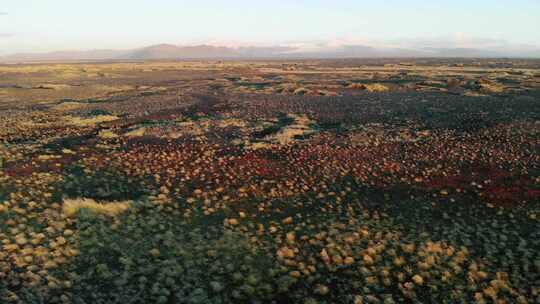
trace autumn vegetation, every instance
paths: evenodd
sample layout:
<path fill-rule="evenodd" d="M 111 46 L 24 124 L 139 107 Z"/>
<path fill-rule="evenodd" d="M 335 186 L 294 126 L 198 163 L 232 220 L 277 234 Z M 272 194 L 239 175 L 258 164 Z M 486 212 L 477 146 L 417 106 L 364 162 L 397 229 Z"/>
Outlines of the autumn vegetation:
<path fill-rule="evenodd" d="M 420 61 L 413 64 L 345 61 L 275 62 L 164 62 L 16 66 L 0 66 L 0 232 L 0 303 L 498 303 L 536 303 L 540 301 L 540 93 L 539 63 L 535 61 Z"/>

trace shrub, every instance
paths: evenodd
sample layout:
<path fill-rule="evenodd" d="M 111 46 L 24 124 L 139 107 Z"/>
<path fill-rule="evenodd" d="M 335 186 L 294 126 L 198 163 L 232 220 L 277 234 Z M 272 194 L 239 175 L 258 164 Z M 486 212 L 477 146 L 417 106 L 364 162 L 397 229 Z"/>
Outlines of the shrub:
<path fill-rule="evenodd" d="M 63 184 L 61 186 L 61 190 L 64 195 L 70 198 L 89 198 L 98 200 L 117 201 L 131 200 L 139 198 L 148 192 L 142 185 L 142 181 L 128 177 L 113 169 L 105 169 L 94 172 L 87 173 L 81 166 L 72 166 L 66 170 Z"/>
<path fill-rule="evenodd" d="M 81 254 L 68 270 L 77 274 L 73 287 L 74 302 L 81 303 L 231 303 L 246 300 L 267 299 L 273 296 L 274 288 L 271 274 L 272 263 L 270 257 L 257 251 L 240 235 L 232 232 L 223 232 L 217 226 L 203 227 L 160 213 L 144 203 L 139 203 L 121 217 L 121 224 L 112 230 L 110 220 L 95 214 L 81 211 L 78 217 L 78 224 L 81 238 L 80 243 Z M 144 222 L 136 216 L 145 213 Z"/>

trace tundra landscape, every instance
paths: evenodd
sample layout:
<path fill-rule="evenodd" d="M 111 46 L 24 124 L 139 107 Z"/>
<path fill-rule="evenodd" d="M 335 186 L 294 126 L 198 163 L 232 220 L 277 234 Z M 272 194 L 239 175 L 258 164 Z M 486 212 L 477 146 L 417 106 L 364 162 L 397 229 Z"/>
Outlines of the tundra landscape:
<path fill-rule="evenodd" d="M 540 60 L 526 59 L 393 59 L 134 61 L 67 63 L 4 64 L 0 66 L 0 303 L 422 303 L 540 303 Z"/>

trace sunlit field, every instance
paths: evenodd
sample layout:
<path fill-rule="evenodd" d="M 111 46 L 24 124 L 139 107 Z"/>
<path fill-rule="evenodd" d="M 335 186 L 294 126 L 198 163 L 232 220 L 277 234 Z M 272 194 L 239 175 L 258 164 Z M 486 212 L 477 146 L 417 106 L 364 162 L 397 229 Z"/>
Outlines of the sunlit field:
<path fill-rule="evenodd" d="M 479 303 L 540 303 L 540 60 L 466 60 L 436 59 L 404 60 L 380 60 L 148 62 L 12 65 L 0 65 L 0 303 Z"/>

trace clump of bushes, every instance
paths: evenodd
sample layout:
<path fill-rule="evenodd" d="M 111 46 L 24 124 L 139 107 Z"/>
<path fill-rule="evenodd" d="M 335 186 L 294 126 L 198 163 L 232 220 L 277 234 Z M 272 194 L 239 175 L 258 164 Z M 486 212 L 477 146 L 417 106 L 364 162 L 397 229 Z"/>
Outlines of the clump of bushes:
<path fill-rule="evenodd" d="M 252 136 L 258 139 L 263 138 L 267 136 L 272 135 L 277 133 L 284 128 L 294 123 L 295 121 L 295 117 L 284 113 L 280 113 L 277 118 L 277 122 L 259 131 L 253 132 Z"/>
<path fill-rule="evenodd" d="M 61 151 L 64 149 L 73 149 L 77 147 L 85 144 L 92 140 L 96 136 L 92 132 L 87 134 L 70 136 L 60 138 L 43 145 L 43 149 L 48 150 L 57 151 Z"/>
<path fill-rule="evenodd" d="M 78 217 L 78 229 L 80 233 L 80 256 L 70 267 L 68 271 L 76 274 L 73 286 L 73 301 L 80 303 L 236 303 L 244 301 L 264 300 L 272 298 L 277 290 L 275 283 L 277 272 L 273 270 L 272 261 L 270 257 L 254 249 L 247 240 L 240 235 L 214 226 L 206 227 L 194 225 L 188 220 L 181 220 L 171 215 L 165 215 L 149 204 L 139 202 L 113 224 L 110 219 L 85 210 L 80 211 Z M 144 214 L 144 218 L 140 218 L 139 214 Z"/>
<path fill-rule="evenodd" d="M 63 182 L 60 188 L 62 193 L 69 198 L 89 198 L 97 200 L 120 201 L 137 199 L 148 193 L 144 186 L 142 181 L 125 175 L 113 169 L 102 169 L 94 172 L 87 170 L 80 166 L 73 166 L 66 169 Z"/>
<path fill-rule="evenodd" d="M 113 113 L 107 110 L 101 109 L 95 109 L 90 111 L 85 115 L 89 117 L 94 116 L 108 116 L 113 115 Z"/>

